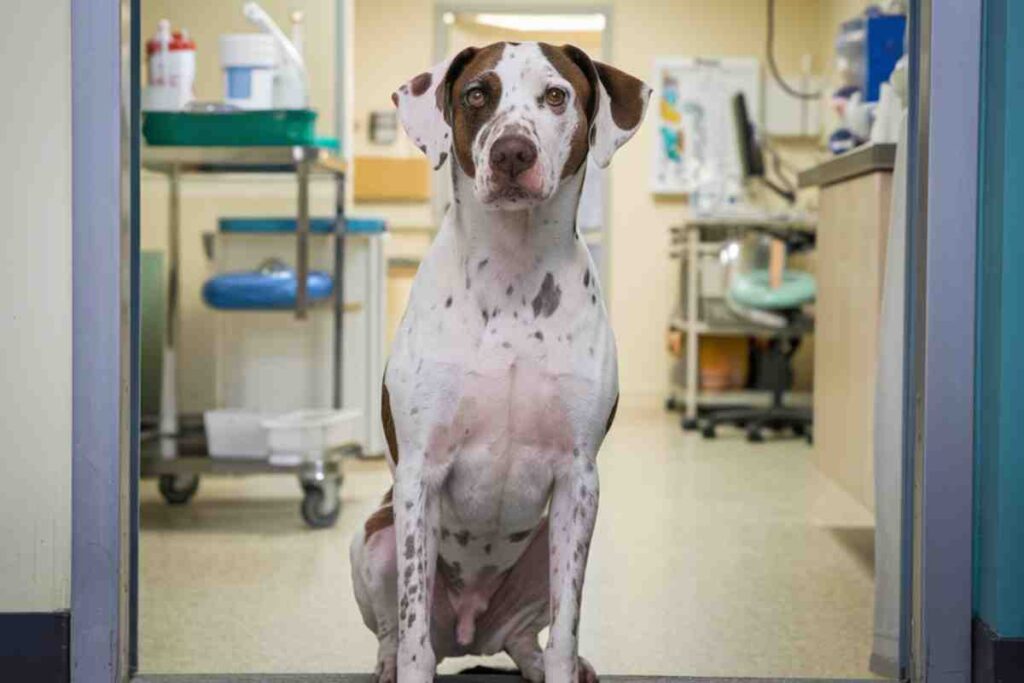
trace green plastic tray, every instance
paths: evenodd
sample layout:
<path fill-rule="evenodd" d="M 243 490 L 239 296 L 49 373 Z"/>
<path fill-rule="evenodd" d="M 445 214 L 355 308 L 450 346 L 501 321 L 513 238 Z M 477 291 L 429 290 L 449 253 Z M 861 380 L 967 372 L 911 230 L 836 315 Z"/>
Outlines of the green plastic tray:
<path fill-rule="evenodd" d="M 149 145 L 177 146 L 253 146 L 316 145 L 315 124 L 317 113 L 312 110 L 262 110 L 213 113 L 199 112 L 144 112 L 142 133 Z"/>

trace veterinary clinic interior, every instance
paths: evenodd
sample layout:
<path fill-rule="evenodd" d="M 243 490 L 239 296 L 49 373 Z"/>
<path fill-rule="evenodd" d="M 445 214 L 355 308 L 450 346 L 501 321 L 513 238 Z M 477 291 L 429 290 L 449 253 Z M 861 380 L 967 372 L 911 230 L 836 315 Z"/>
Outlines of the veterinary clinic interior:
<path fill-rule="evenodd" d="M 138 0 L 125 3 L 136 37 L 128 62 L 137 168 L 130 281 L 137 313 L 132 423 L 123 433 L 135 445 L 124 510 L 134 527 L 131 666 L 141 675 L 379 674 L 378 642 L 354 593 L 350 546 L 392 522 L 394 423 L 411 416 L 391 412 L 383 379 L 410 300 L 443 296 L 421 268 L 459 195 L 452 182 L 466 162 L 443 146 L 440 157 L 413 133 L 423 107 L 444 126 L 446 70 L 471 48 L 501 43 L 540 58 L 554 51 L 599 65 L 589 83 L 597 103 L 619 71 L 651 87 L 646 111 L 606 167 L 598 165 L 593 134 L 578 201 L 564 216 L 591 257 L 584 281 L 614 334 L 619 398 L 598 456 L 600 504 L 586 565 L 578 629 L 579 651 L 600 675 L 898 680 L 906 673 L 911 557 L 907 414 L 916 367 L 913 280 L 913 223 L 907 215 L 920 169 L 911 153 L 916 86 L 910 67 L 916 29 L 936 16 L 927 0 L 443 0 Z M 1024 623 L 1002 611 L 1018 571 L 997 548 L 1014 547 L 1009 483 L 1024 480 L 1006 456 L 974 474 L 977 511 L 974 622 L 1003 636 L 1024 638 Z M 978 299 L 1003 346 L 978 332 L 977 343 L 996 350 L 976 362 L 976 386 L 945 387 L 950 400 L 974 401 L 975 448 L 1005 449 L 1015 428 L 1005 417 L 1013 389 L 997 381 L 1012 369 L 1011 323 Z M 11 511 L 50 480 L 60 481 L 56 519 L 70 516 L 68 462 L 51 458 L 41 472 L 13 463 Z M 978 284 L 1019 303 L 1008 255 L 1021 241 L 1007 230 L 977 245 L 1003 266 Z M 514 672 L 513 658 L 502 653 L 443 659 L 439 674 Z M 546 282 L 521 300 L 537 319 L 576 300 Z M 70 1 L 27 9 L 47 36 L 73 26 Z M 993 0 L 980 17 L 982 34 L 1024 16 L 1014 2 Z M 72 369 L 41 362 L 12 369 L 11 387 Z M 1010 138 L 1009 92 L 992 99 L 989 130 Z M 0 612 L 33 612 L 32 595 L 0 586 Z M 61 346 L 40 331 L 37 352 L 63 358 L 72 345 Z M 27 422 L 47 440 L 72 434 L 71 418 L 52 429 Z M 984 55 L 990 68 L 1012 63 L 1010 45 Z M 1002 222 L 1001 194 L 976 199 Z M 4 266 L 26 282 L 33 264 Z M 56 562 L 71 587 L 74 561 Z M 44 594 L 66 606 L 66 588 Z M 71 238 L 55 246 L 70 260 Z M 19 113 L 28 128 L 38 114 Z"/>

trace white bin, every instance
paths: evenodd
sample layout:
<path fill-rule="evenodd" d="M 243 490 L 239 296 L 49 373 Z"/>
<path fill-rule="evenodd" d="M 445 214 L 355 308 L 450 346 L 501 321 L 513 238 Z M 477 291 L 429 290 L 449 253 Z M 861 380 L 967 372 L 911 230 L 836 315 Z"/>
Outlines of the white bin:
<path fill-rule="evenodd" d="M 252 411 L 229 409 L 208 410 L 204 414 L 204 422 L 209 456 L 217 458 L 260 458 L 267 457 L 270 451 L 264 422 L 270 418 L 268 414 Z"/>
<path fill-rule="evenodd" d="M 262 424 L 266 428 L 269 448 L 273 454 L 314 454 L 318 456 L 329 450 L 357 442 L 362 416 L 359 410 L 302 410 L 285 414 L 279 417 L 264 420 Z"/>

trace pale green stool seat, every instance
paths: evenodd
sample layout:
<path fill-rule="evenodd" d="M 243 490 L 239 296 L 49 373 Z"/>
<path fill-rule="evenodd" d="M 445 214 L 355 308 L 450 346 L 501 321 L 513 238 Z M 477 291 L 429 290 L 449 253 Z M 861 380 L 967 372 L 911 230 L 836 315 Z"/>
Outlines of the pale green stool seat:
<path fill-rule="evenodd" d="M 771 288 L 769 271 L 761 269 L 740 274 L 735 277 L 729 292 L 731 298 L 741 306 L 754 309 L 769 310 L 796 309 L 815 300 L 816 294 L 816 284 L 813 275 L 801 271 L 791 270 L 784 270 L 781 285 L 775 288 Z"/>

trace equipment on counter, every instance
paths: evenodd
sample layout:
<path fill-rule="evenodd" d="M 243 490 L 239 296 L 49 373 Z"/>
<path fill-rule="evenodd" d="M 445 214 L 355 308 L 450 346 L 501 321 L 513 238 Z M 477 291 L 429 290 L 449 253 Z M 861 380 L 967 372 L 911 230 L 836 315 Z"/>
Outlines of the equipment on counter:
<path fill-rule="evenodd" d="M 288 39 L 267 13 L 255 2 L 247 2 L 242 9 L 246 19 L 263 30 L 276 46 L 278 55 L 273 76 L 273 88 L 271 106 L 276 109 L 304 109 L 308 106 L 309 94 L 309 84 L 307 71 L 302 53 L 302 22 L 303 16 L 301 12 L 293 12 L 290 17 L 292 22 L 292 40 Z"/>
<path fill-rule="evenodd" d="M 195 61 L 196 46 L 185 29 L 172 32 L 168 19 L 161 19 L 158 24 L 157 34 L 146 42 L 147 66 L 147 85 L 142 89 L 141 108 L 147 111 L 181 111 L 194 99 Z"/>

